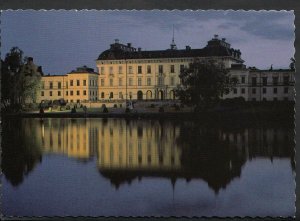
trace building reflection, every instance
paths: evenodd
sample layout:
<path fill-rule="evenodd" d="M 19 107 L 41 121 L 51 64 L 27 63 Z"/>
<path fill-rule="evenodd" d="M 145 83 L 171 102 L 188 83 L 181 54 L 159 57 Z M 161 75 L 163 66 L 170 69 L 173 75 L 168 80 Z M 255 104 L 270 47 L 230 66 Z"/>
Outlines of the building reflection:
<path fill-rule="evenodd" d="M 101 175 L 109 179 L 112 185 L 116 188 L 125 183 L 131 183 L 135 178 L 140 180 L 146 177 L 161 177 L 169 179 L 174 186 L 177 179 L 184 179 L 188 182 L 192 179 L 203 179 L 216 192 L 225 187 L 235 178 L 240 176 L 242 168 L 246 161 L 259 157 L 267 158 L 271 161 L 275 158 L 290 158 L 291 165 L 294 171 L 294 135 L 293 128 L 287 127 L 269 127 L 263 126 L 235 127 L 209 126 L 194 122 L 178 122 L 163 120 L 136 120 L 114 119 L 33 119 L 23 119 L 19 126 L 10 130 L 6 134 L 6 142 L 12 133 L 22 134 L 17 141 L 22 144 L 25 150 L 31 154 L 21 152 L 25 156 L 31 156 L 26 160 L 40 162 L 42 154 L 59 154 L 82 161 L 87 161 L 96 158 L 98 168 Z M 9 160 L 14 157 L 12 153 L 7 153 L 10 146 L 15 144 L 8 142 L 4 143 L 4 158 L 2 164 L 2 168 L 9 164 Z M 3 170 L 5 177 L 13 176 L 9 169 Z M 28 166 L 19 166 L 23 173 Z M 36 165 L 32 161 L 29 165 Z"/>

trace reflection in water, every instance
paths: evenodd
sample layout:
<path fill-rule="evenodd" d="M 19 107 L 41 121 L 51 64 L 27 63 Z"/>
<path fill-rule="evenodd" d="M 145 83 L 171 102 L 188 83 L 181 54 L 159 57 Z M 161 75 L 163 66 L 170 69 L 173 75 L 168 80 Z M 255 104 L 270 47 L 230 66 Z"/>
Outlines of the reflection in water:
<path fill-rule="evenodd" d="M 2 169 L 5 176 L 13 185 L 21 184 L 24 176 L 30 172 L 42 159 L 42 154 L 61 154 L 85 162 L 97 157 L 97 164 L 100 174 L 108 179 L 117 190 L 124 183 L 131 183 L 132 179 L 147 177 L 161 177 L 168 178 L 174 186 L 177 178 L 183 178 L 188 182 L 192 179 L 203 179 L 217 194 L 221 188 L 225 188 L 233 179 L 240 176 L 242 168 L 246 161 L 259 157 L 269 158 L 271 162 L 275 158 L 290 158 L 292 168 L 295 169 L 293 157 L 294 136 L 293 128 L 288 126 L 282 127 L 261 125 L 257 126 L 237 127 L 222 125 L 209 125 L 193 122 L 146 120 L 104 119 L 24 119 L 4 121 L 3 127 L 2 156 Z"/>

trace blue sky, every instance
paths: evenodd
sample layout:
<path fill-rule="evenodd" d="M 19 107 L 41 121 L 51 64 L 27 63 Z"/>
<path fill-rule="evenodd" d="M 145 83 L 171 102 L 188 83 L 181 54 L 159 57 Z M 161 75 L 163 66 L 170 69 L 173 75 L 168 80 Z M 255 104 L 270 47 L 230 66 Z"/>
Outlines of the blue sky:
<path fill-rule="evenodd" d="M 12 46 L 17 46 L 23 50 L 25 55 L 34 57 L 34 62 L 42 66 L 45 73 L 56 74 L 63 74 L 85 64 L 95 69 L 95 61 L 100 53 L 108 48 L 111 43 L 117 38 L 123 43 L 131 42 L 134 47 L 140 47 L 144 50 L 157 50 L 169 48 L 172 37 L 172 28 L 174 24 L 175 34 L 175 41 L 179 49 L 189 45 L 193 48 L 201 48 L 216 34 L 227 39 L 233 48 L 241 50 L 246 66 L 255 66 L 259 68 L 269 68 L 272 63 L 274 68 L 287 68 L 290 62 L 290 58 L 294 56 L 294 15 L 292 11 L 198 11 L 162 11 L 158 10 L 150 11 L 70 11 L 62 10 L 42 11 L 27 10 L 23 11 L 1 11 L 1 39 L 2 43 L 1 56 L 2 59 Z"/>

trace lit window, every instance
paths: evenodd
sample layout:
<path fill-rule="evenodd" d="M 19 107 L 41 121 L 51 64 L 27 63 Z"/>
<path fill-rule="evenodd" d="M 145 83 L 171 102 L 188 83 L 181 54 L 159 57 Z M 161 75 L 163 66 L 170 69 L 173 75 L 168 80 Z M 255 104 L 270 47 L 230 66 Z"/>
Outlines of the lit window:
<path fill-rule="evenodd" d="M 129 86 L 132 86 L 133 84 L 133 79 L 131 78 L 129 78 Z"/>
<path fill-rule="evenodd" d="M 142 84 L 142 78 L 138 78 L 138 86 L 141 86 Z"/>
<path fill-rule="evenodd" d="M 100 74 L 104 74 L 105 73 L 104 69 L 105 71 L 104 67 L 101 67 L 100 70 Z"/>
<path fill-rule="evenodd" d="M 113 86 L 113 79 L 110 79 L 110 86 Z"/>
<path fill-rule="evenodd" d="M 122 78 L 119 78 L 119 86 L 122 86 Z"/>
<path fill-rule="evenodd" d="M 174 81 L 175 83 L 174 77 L 171 77 L 170 81 L 170 85 L 173 86 L 174 86 Z"/>
<path fill-rule="evenodd" d="M 122 74 L 122 66 L 119 66 L 119 74 Z"/>
<path fill-rule="evenodd" d="M 147 78 L 147 86 L 151 86 L 151 78 Z"/>
<path fill-rule="evenodd" d="M 128 70 L 129 74 L 131 74 L 133 73 L 133 69 L 132 66 L 127 67 L 129 68 L 129 72 Z"/>
<path fill-rule="evenodd" d="M 104 86 L 104 79 L 101 79 L 101 86 Z"/>
<path fill-rule="evenodd" d="M 113 74 L 113 67 L 109 67 L 109 74 Z"/>

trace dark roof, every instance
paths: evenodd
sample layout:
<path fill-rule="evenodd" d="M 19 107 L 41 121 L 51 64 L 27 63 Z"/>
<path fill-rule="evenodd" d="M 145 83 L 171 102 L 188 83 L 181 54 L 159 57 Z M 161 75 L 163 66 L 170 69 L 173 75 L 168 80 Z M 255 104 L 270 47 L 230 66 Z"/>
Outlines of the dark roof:
<path fill-rule="evenodd" d="M 105 51 L 100 54 L 97 60 L 109 60 L 132 59 L 143 59 L 164 58 L 168 58 L 201 57 L 226 56 L 230 56 L 243 62 L 244 61 L 240 58 L 241 52 L 232 48 L 228 47 L 228 45 L 223 45 L 221 40 L 215 40 L 210 40 L 208 45 L 201 49 L 191 49 L 188 47 L 185 49 L 175 50 L 177 49 L 157 50 L 148 51 L 136 50 L 129 51 L 127 50 L 123 50 L 119 45 L 124 46 L 120 44 L 112 44 L 110 49 Z M 209 44 L 213 41 L 215 44 Z"/>
<path fill-rule="evenodd" d="M 263 70 L 249 67 L 249 70 L 255 72 L 295 72 L 295 69 L 267 69 Z"/>
<path fill-rule="evenodd" d="M 98 76 L 98 74 L 96 71 L 95 73 L 93 68 L 90 68 L 84 65 L 84 66 L 76 68 L 76 70 L 73 70 L 69 73 L 67 74 L 71 74 L 84 73 L 97 74 Z"/>

